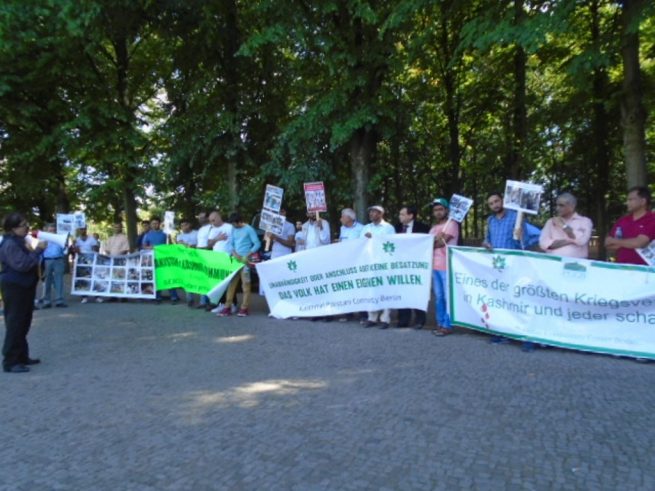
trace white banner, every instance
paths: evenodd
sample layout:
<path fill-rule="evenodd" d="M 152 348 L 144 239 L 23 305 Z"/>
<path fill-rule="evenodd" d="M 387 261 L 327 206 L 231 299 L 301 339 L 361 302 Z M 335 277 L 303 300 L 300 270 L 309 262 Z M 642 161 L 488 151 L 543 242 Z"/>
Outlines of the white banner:
<path fill-rule="evenodd" d="M 126 255 L 110 257 L 96 253 L 83 253 L 76 256 L 73 273 L 71 294 L 75 295 L 151 299 L 155 299 L 155 271 L 152 250 Z"/>
<path fill-rule="evenodd" d="M 451 319 L 454 324 L 519 339 L 573 349 L 655 359 L 655 276 L 652 268 L 567 258 L 523 251 L 497 250 L 491 252 L 484 249 L 464 247 L 449 247 L 449 299 Z"/>
<path fill-rule="evenodd" d="M 433 236 L 425 234 L 397 234 L 343 242 L 300 252 L 257 264 L 257 271 L 272 315 L 279 318 L 320 316 L 395 308 L 412 308 L 426 310 L 429 301 L 432 270 Z"/>

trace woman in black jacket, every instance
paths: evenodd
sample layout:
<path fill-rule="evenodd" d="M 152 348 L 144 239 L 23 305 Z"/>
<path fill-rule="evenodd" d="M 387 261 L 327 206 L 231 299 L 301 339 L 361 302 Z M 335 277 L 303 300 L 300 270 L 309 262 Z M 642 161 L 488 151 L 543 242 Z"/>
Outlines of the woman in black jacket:
<path fill-rule="evenodd" d="M 6 333 L 3 348 L 3 368 L 6 373 L 22 373 L 30 371 L 27 365 L 38 364 L 40 360 L 30 358 L 28 344 L 26 338 L 31 325 L 38 274 L 38 266 L 45 243 L 40 243 L 33 252 L 28 248 L 25 241 L 29 228 L 27 221 L 20 213 L 15 212 L 8 215 L 3 222 L 4 234 L 0 249 L 0 263 L 2 267 L 0 274 L 0 288 L 4 302 L 4 314 Z"/>

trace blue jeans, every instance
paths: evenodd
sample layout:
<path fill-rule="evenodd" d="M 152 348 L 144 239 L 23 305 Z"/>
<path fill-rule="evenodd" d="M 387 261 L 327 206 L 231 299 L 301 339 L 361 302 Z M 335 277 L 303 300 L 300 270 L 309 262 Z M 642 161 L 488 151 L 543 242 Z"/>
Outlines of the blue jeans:
<path fill-rule="evenodd" d="M 450 329 L 451 327 L 451 322 L 447 310 L 446 294 L 447 290 L 447 271 L 433 270 L 433 290 L 435 297 L 435 316 L 437 324 L 443 328 Z"/>
<path fill-rule="evenodd" d="M 44 261 L 45 265 L 44 270 L 45 281 L 43 297 L 41 299 L 44 305 L 51 304 L 52 290 L 53 284 L 55 291 L 55 304 L 64 304 L 63 291 L 63 281 L 65 269 L 65 262 L 64 258 L 59 258 L 57 259 L 47 259 Z"/>

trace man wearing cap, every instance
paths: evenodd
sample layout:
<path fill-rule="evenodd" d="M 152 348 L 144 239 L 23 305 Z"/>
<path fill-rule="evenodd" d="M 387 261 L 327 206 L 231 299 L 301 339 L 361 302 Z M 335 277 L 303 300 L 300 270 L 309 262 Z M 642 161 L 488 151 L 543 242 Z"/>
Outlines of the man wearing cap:
<path fill-rule="evenodd" d="M 362 237 L 371 238 L 375 236 L 394 235 L 395 231 L 394 227 L 383 219 L 385 211 L 383 207 L 379 205 L 369 207 L 368 211 L 370 222 L 362 228 Z M 368 319 L 363 326 L 368 328 L 378 324 L 378 318 L 380 321 L 379 329 L 385 329 L 389 327 L 390 319 L 390 309 L 385 309 L 381 310 L 368 312 Z"/>
<path fill-rule="evenodd" d="M 452 245 L 456 245 L 459 237 L 459 227 L 457 222 L 453 220 L 448 221 L 449 203 L 445 198 L 437 198 L 432 203 L 433 216 L 435 219 L 435 224 L 430 230 L 430 234 L 434 236 L 433 265 L 433 290 L 435 297 L 435 314 L 437 327 L 432 333 L 437 336 L 444 336 L 452 333 L 452 328 L 450 318 L 448 314 L 446 297 L 447 287 L 447 246 Z"/>
<path fill-rule="evenodd" d="M 400 209 L 399 216 L 399 223 L 395 228 L 396 233 L 429 233 L 430 227 L 426 224 L 417 220 L 417 210 L 416 206 L 404 206 Z M 419 330 L 424 327 L 426 319 L 426 312 L 418 309 L 400 309 L 397 311 L 398 317 L 397 328 L 402 328 L 409 327 L 412 316 L 412 312 L 414 312 L 414 328 Z"/>

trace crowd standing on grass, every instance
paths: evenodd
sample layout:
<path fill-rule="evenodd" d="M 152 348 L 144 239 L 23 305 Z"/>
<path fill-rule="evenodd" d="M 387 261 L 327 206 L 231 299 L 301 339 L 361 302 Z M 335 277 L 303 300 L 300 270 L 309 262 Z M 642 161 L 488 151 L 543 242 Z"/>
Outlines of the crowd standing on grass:
<path fill-rule="evenodd" d="M 3 370 L 10 373 L 25 373 L 40 360 L 30 358 L 27 339 L 34 308 L 66 307 L 63 290 L 63 279 L 68 251 L 59 244 L 40 242 L 31 247 L 26 240 L 29 226 L 21 213 L 11 213 L 3 221 L 4 234 L 0 246 L 0 289 L 2 293 L 6 331 L 3 347 Z M 193 228 L 194 219 L 184 218 L 175 242 L 188 247 L 227 253 L 245 265 L 232 280 L 218 305 L 212 305 L 206 296 L 187 295 L 187 306 L 203 309 L 221 317 L 249 315 L 252 270 L 262 251 L 262 242 L 255 229 L 237 212 L 231 213 L 225 222 L 219 210 L 197 214 L 198 229 Z M 488 249 L 540 250 L 547 254 L 576 258 L 587 258 L 593 225 L 590 219 L 578 214 L 576 197 L 567 191 L 556 198 L 556 214 L 546 222 L 542 230 L 524 220 L 516 231 L 517 211 L 504 208 L 502 193 L 492 192 L 486 197 L 489 214 L 482 246 Z M 448 313 L 446 294 L 448 290 L 446 249 L 459 241 L 459 223 L 449 219 L 450 202 L 440 196 L 431 202 L 432 227 L 420 221 L 417 209 L 414 205 L 402 205 L 395 227 L 385 219 L 385 210 L 380 204 L 368 208 L 368 224 L 360 224 L 352 208 L 341 210 L 339 232 L 334 242 L 404 233 L 427 233 L 433 236 L 433 267 L 432 286 L 435 302 L 435 327 L 431 333 L 441 337 L 451 334 L 453 329 Z M 614 224 L 604 243 L 618 263 L 647 264 L 635 250 L 648 246 L 655 238 L 655 214 L 651 210 L 651 193 L 647 187 L 638 186 L 630 189 L 627 196 L 627 213 Z M 286 209 L 280 212 L 285 218 L 281 235 L 265 232 L 264 243 L 272 258 L 328 245 L 333 241 L 329 222 L 317 212 L 306 213 L 306 221 L 288 222 Z M 113 225 L 114 233 L 102 243 L 84 228 L 74 242 L 70 253 L 100 252 L 112 256 L 127 254 L 131 248 L 119 222 Z M 161 230 L 161 219 L 155 217 L 143 222 L 137 242 L 138 249 L 149 249 L 172 240 Z M 391 326 L 392 312 L 388 309 L 338 317 L 340 321 L 359 320 L 364 327 L 386 329 Z M 424 329 L 427 312 L 415 309 L 398 309 L 395 328 Z M 41 273 L 44 280 L 43 295 L 35 302 L 37 282 Z M 508 344 L 510 340 L 501 336 L 490 336 L 491 344 Z M 172 289 L 168 294 L 172 303 L 179 303 L 179 294 Z M 536 346 L 530 342 L 522 342 L 523 351 L 532 352 Z M 236 295 L 240 284 L 242 296 L 240 306 Z M 160 303 L 164 298 L 158 290 L 155 302 Z M 48 224 L 45 229 L 54 233 L 54 224 Z M 317 320 L 332 321 L 331 316 Z M 87 303 L 88 297 L 82 297 L 81 302 Z"/>

